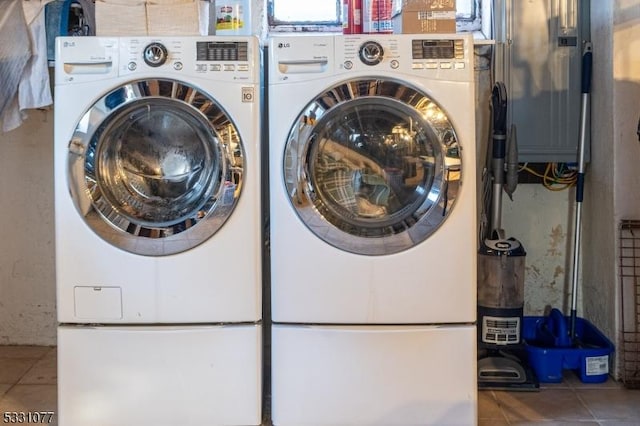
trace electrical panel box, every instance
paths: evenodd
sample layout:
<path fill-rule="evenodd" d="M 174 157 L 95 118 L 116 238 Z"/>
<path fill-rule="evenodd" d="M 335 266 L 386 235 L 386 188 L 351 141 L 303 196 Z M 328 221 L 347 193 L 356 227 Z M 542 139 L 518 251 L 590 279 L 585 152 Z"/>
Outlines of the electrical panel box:
<path fill-rule="evenodd" d="M 505 74 L 508 93 L 509 123 L 516 125 L 519 157 L 519 163 L 530 162 L 536 163 L 555 162 L 573 163 L 578 161 L 579 134 L 580 128 L 582 53 L 584 42 L 590 40 L 589 0 L 546 0 L 534 1 L 506 0 L 506 13 L 507 45 L 505 51 Z M 590 159 L 589 138 L 586 134 L 585 151 L 585 161 Z"/>

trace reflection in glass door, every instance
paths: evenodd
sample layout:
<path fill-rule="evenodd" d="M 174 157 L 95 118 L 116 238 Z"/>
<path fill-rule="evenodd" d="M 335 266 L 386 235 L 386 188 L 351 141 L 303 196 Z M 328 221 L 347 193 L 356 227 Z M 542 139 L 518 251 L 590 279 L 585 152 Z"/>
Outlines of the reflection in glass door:
<path fill-rule="evenodd" d="M 69 146 L 68 162 L 71 194 L 78 210 L 90 227 L 104 239 L 122 249 L 144 255 L 168 255 L 192 248 L 210 237 L 223 225 L 237 203 L 242 187 L 244 150 L 236 127 L 222 108 L 214 99 L 190 86 L 173 80 L 154 79 L 131 82 L 105 95 L 88 110 L 77 126 Z"/>
<path fill-rule="evenodd" d="M 297 213 L 311 231 L 328 243 L 344 250 L 360 254 L 374 255 L 387 254 L 407 249 L 429 237 L 448 215 L 456 197 L 461 175 L 460 147 L 454 130 L 446 114 L 438 104 L 420 91 L 395 80 L 352 80 L 329 89 L 305 107 L 290 132 L 286 147 L 284 170 L 285 185 Z"/>

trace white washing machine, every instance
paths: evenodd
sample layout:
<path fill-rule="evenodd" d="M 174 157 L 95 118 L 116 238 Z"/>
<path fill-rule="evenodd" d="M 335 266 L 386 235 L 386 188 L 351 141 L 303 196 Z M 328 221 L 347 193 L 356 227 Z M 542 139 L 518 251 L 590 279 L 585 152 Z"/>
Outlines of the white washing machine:
<path fill-rule="evenodd" d="M 255 37 L 182 37 L 144 38 L 60 37 L 56 42 L 55 91 L 55 211 L 58 336 L 58 403 L 60 425 L 258 425 L 261 421 L 261 259 L 260 144 L 261 52 Z"/>
<path fill-rule="evenodd" d="M 476 172 L 473 38 L 469 35 L 419 35 L 272 37 L 269 48 L 270 180 L 272 350 L 272 408 L 274 425 L 376 425 L 475 424 L 477 415 L 476 366 Z"/>

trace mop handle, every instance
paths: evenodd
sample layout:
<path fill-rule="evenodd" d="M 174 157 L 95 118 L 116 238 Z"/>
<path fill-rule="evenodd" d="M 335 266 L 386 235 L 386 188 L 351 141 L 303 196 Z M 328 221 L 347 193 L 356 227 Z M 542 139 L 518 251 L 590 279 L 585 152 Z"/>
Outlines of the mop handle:
<path fill-rule="evenodd" d="M 582 112 L 580 133 L 579 160 L 579 167 L 578 186 L 580 195 L 580 199 L 577 201 L 582 201 L 582 192 L 584 181 L 585 162 L 584 157 L 585 152 L 586 126 L 587 120 L 586 120 L 588 97 L 590 92 L 592 76 L 592 46 L 591 42 L 586 42 L 583 50 L 582 63 L 582 79 L 581 83 L 582 103 Z"/>
<path fill-rule="evenodd" d="M 578 278 L 580 267 L 580 259 L 582 216 L 582 203 L 584 194 L 585 156 L 585 145 L 587 128 L 588 108 L 588 104 L 592 75 L 592 46 L 590 42 L 586 42 L 583 50 L 582 63 L 582 98 L 578 155 L 579 159 L 576 192 L 576 197 L 574 243 L 573 274 L 572 281 L 572 297 L 570 321 L 570 336 L 573 340 L 575 336 L 575 329 L 577 314 L 577 298 Z"/>
<path fill-rule="evenodd" d="M 586 42 L 583 50 L 582 63 L 582 94 L 586 94 L 590 93 L 591 82 L 592 78 L 592 46 L 591 42 Z"/>

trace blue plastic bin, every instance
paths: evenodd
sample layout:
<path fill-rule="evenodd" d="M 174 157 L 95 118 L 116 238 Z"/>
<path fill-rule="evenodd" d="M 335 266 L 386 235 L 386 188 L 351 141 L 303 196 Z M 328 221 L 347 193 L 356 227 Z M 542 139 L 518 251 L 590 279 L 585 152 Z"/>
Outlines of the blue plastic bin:
<path fill-rule="evenodd" d="M 551 315 L 546 317 L 524 317 L 522 334 L 530 366 L 535 372 L 540 382 L 547 383 L 560 383 L 563 378 L 563 370 L 567 369 L 576 371 L 583 383 L 600 383 L 606 381 L 608 376 L 610 356 L 614 351 L 614 345 L 594 326 L 589 322 L 581 318 L 576 318 L 575 328 L 577 340 L 580 344 L 574 346 L 572 342 L 564 340 L 566 326 L 569 322 L 569 317 L 563 316 L 558 310 L 553 310 Z"/>

